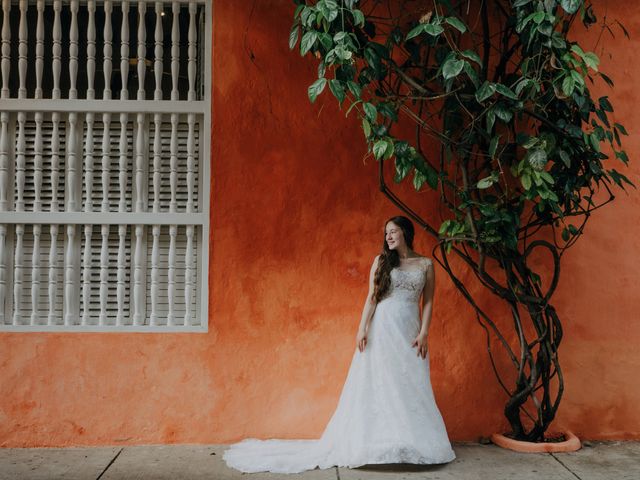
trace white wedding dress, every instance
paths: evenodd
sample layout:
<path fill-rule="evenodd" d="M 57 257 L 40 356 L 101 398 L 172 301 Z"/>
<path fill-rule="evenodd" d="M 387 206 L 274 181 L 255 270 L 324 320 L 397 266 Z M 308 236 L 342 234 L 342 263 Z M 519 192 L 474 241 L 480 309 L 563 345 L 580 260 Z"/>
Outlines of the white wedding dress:
<path fill-rule="evenodd" d="M 223 458 L 229 466 L 244 472 L 257 472 L 296 473 L 316 468 L 355 467 L 370 464 L 395 463 L 428 464 L 449 462 L 456 458 L 450 443 L 444 423 L 434 398 L 430 380 L 429 354 L 425 360 L 417 355 L 417 348 L 410 346 L 420 330 L 419 299 L 431 260 L 424 258 L 420 268 L 407 269 L 395 268 L 391 271 L 391 286 L 389 294 L 377 304 L 368 333 L 368 342 L 363 353 L 355 349 L 350 368 L 336 409 L 319 440 L 246 439 L 229 447 L 224 453 Z"/>

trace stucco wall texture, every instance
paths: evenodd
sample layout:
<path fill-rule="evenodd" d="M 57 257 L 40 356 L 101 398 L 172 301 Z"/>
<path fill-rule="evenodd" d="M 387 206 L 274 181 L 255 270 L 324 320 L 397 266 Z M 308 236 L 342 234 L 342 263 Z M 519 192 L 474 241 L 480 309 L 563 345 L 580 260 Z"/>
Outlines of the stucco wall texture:
<path fill-rule="evenodd" d="M 205 334 L 98 334 L 4 333 L 0 335 L 0 445 L 5 447 L 182 443 L 227 443 L 246 437 L 314 438 L 320 435 L 335 407 L 355 346 L 355 335 L 366 292 L 369 266 L 381 246 L 384 219 L 399 212 L 377 190 L 376 161 L 364 158 L 365 146 L 355 117 L 344 118 L 332 97 L 325 94 L 310 106 L 305 90 L 315 77 L 315 64 L 286 49 L 292 6 L 290 0 L 218 1 L 214 4 L 214 82 L 213 91 L 210 304 L 209 332 Z M 572 430 L 584 439 L 640 439 L 640 336 L 639 307 L 640 197 L 633 189 L 630 197 L 620 191 L 614 204 L 596 211 L 579 243 L 564 256 L 560 285 L 554 299 L 566 332 L 560 353 L 567 387 L 554 428 Z M 501 414 L 505 397 L 494 377 L 486 351 L 484 334 L 471 310 L 439 266 L 430 338 L 431 378 L 437 400 L 452 440 L 472 440 L 508 428 Z M 625 144 L 633 163 L 630 169 L 618 168 L 640 185 L 637 78 L 640 72 L 635 52 L 640 48 L 640 16 L 635 8 L 622 2 L 601 2 L 596 11 L 624 21 L 632 40 L 605 38 L 604 45 L 612 54 L 602 56 L 602 69 L 616 80 L 616 90 L 599 89 L 610 96 L 616 109 L 615 118 L 630 130 Z M 404 187 L 396 190 L 425 216 L 438 218 L 430 192 L 418 194 Z M 471 292 L 504 326 L 509 324 L 508 313 L 472 281 Z M 435 242 L 419 231 L 415 250 L 429 256 Z M 460 278 L 473 280 L 462 265 L 455 264 Z M 594 45 L 597 32 L 590 32 L 585 46 Z"/>

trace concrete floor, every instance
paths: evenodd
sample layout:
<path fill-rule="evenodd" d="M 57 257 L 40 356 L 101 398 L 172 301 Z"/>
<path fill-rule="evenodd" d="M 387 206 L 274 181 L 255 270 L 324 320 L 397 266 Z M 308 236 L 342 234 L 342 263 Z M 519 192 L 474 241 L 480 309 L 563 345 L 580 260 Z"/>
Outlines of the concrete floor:
<path fill-rule="evenodd" d="M 291 475 L 267 474 L 244 474 L 228 468 L 222 458 L 225 445 L 177 445 L 113 447 L 0 449 L 0 480 L 41 480 L 62 479 L 66 480 L 165 479 L 210 479 L 217 480 L 236 479 L 265 480 L 278 478 L 316 480 L 381 480 L 385 479 L 494 480 L 510 479 L 597 480 L 640 480 L 640 442 L 585 442 L 583 447 L 579 452 L 559 454 L 521 454 L 502 449 L 494 445 L 483 445 L 475 443 L 453 443 L 457 458 L 451 463 L 437 466 L 391 465 L 361 467 L 356 469 L 340 468 L 317 470 Z"/>

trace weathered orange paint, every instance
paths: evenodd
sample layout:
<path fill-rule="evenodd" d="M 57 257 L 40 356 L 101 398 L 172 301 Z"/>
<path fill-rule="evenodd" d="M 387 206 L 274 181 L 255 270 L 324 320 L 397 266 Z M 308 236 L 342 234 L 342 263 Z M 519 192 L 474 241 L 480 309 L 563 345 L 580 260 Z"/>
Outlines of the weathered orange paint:
<path fill-rule="evenodd" d="M 214 4 L 214 88 L 213 92 L 210 304 L 208 334 L 1 334 L 0 395 L 0 444 L 4 447 L 229 442 L 248 436 L 318 437 L 335 407 L 355 347 L 354 340 L 364 299 L 370 262 L 381 245 L 382 221 L 398 211 L 377 191 L 376 162 L 363 158 L 363 138 L 354 116 L 346 119 L 326 93 L 312 106 L 306 98 L 306 86 L 315 78 L 315 64 L 286 51 L 291 2 L 278 0 L 245 2 L 220 0 Z M 569 428 L 584 439 L 640 439 L 640 348 L 638 257 L 640 253 L 640 199 L 633 189 L 630 197 L 621 192 L 613 205 L 595 212 L 582 240 L 564 256 L 561 282 L 554 299 L 566 331 L 561 353 L 567 388 L 555 428 Z M 452 440 L 473 440 L 507 428 L 501 412 L 504 398 L 491 370 L 483 335 L 471 309 L 439 268 L 430 341 L 433 388 Z M 640 36 L 640 13 L 621 2 L 606 2 L 609 18 L 623 18 L 633 40 L 605 41 L 614 58 L 603 57 L 602 69 L 616 79 L 616 89 L 610 92 L 618 118 L 632 134 L 625 143 L 633 162 L 630 170 L 619 169 L 640 185 L 637 78 L 640 68 L 635 58 Z M 509 325 L 508 312 L 476 284 L 462 265 L 455 264 L 461 279 L 470 281 L 472 294 L 504 325 Z M 431 218 L 437 218 L 437 209 L 427 201 L 432 196 L 402 187 L 397 190 Z M 423 233 L 418 233 L 416 250 L 429 255 L 435 243 Z"/>

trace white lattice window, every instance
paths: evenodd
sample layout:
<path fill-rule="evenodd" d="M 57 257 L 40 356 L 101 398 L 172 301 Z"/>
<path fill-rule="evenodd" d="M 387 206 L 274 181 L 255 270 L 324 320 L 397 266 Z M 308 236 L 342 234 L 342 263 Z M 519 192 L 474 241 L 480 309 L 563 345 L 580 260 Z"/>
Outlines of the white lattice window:
<path fill-rule="evenodd" d="M 1 0 L 0 181 L 0 331 L 207 331 L 211 19 L 211 1 L 182 1 Z"/>

